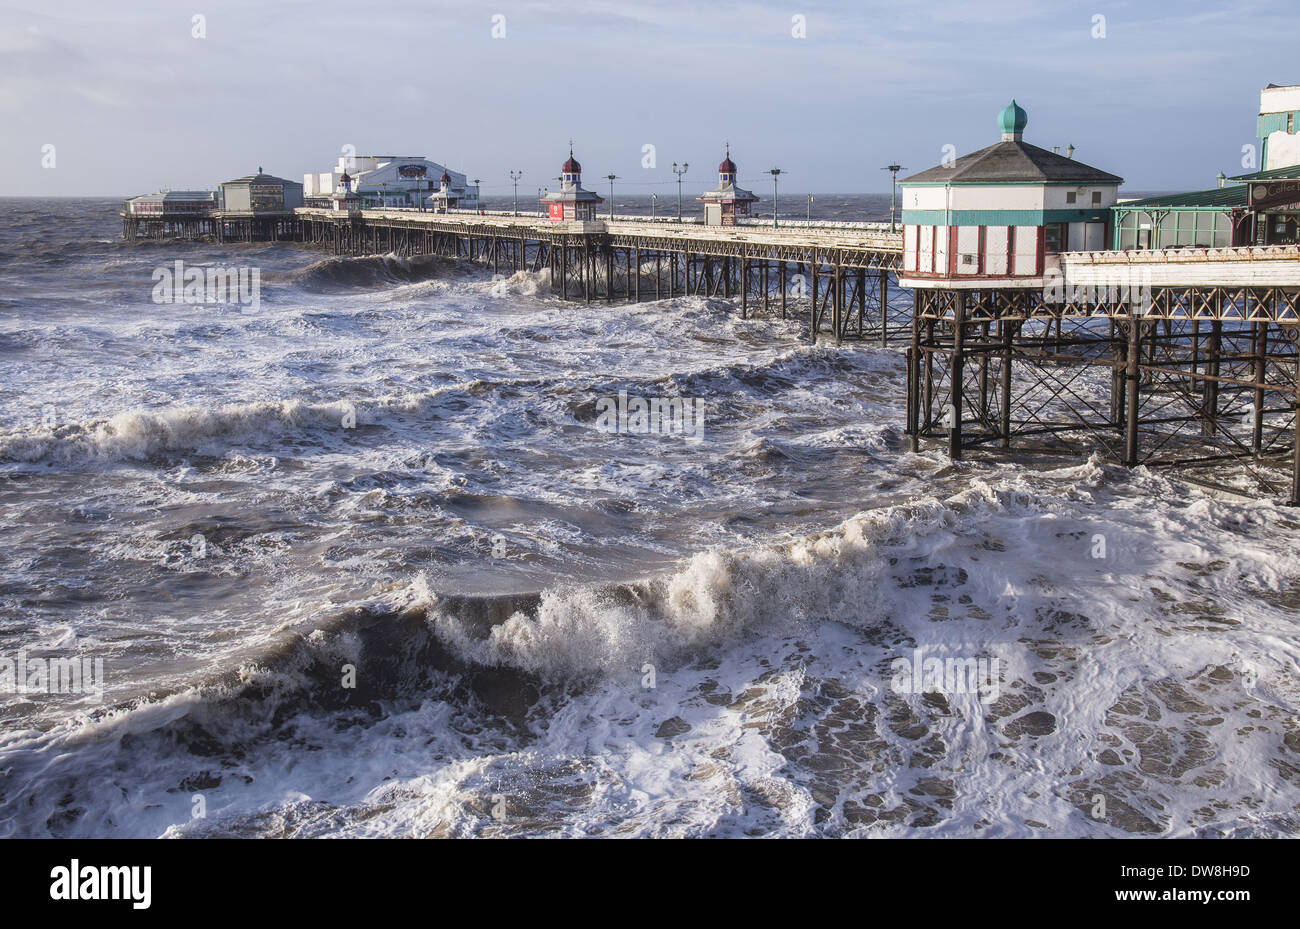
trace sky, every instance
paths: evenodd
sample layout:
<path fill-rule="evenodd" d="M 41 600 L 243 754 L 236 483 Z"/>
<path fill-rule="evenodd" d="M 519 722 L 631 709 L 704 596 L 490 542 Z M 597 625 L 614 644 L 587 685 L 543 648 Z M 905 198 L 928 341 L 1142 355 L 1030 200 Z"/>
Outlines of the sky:
<path fill-rule="evenodd" d="M 875 3 L 742 0 L 511 2 L 272 0 L 0 0 L 0 196 L 126 196 L 161 189 L 207 188 L 258 169 L 293 179 L 330 169 L 349 144 L 357 154 L 423 155 L 479 179 L 484 197 L 511 192 L 510 171 L 522 171 L 520 199 L 554 183 L 572 137 L 587 187 L 604 192 L 611 172 L 621 193 L 677 195 L 672 162 L 690 163 L 683 187 L 690 194 L 716 186 L 716 166 L 728 141 L 743 185 L 766 193 L 772 167 L 781 167 L 783 192 L 888 192 L 891 161 L 914 173 L 999 140 L 995 117 L 1013 96 L 1030 114 L 1025 140 L 1044 147 L 1076 145 L 1076 158 L 1125 178 L 1129 192 L 1211 188 L 1217 173 L 1243 174 L 1243 147 L 1255 144 L 1259 91 L 1269 83 L 1300 83 L 1295 0 L 1227 3 L 997 0 Z"/>

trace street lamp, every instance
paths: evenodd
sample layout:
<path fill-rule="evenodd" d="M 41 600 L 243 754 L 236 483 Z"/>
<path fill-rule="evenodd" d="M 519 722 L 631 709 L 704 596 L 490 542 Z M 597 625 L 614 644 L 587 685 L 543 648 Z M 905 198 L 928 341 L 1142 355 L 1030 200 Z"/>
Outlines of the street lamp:
<path fill-rule="evenodd" d="M 474 183 L 476 188 L 476 208 L 481 215 L 482 212 L 480 184 L 480 179 L 474 179 Z"/>
<path fill-rule="evenodd" d="M 682 176 L 686 173 L 689 166 L 688 163 L 684 163 L 679 167 L 675 161 L 672 165 L 672 171 L 677 175 L 678 191 L 678 199 L 677 220 L 680 224 L 682 220 Z"/>
<path fill-rule="evenodd" d="M 773 168 L 768 171 L 773 176 L 774 192 L 773 225 L 775 229 L 778 225 L 778 209 L 777 205 L 778 187 L 778 176 L 782 173 L 782 169 L 778 168 Z"/>
<path fill-rule="evenodd" d="M 806 218 L 808 222 L 811 222 L 811 206 L 814 199 L 813 195 L 809 194 L 807 197 L 807 213 Z"/>
<path fill-rule="evenodd" d="M 613 182 L 618 178 L 615 174 L 606 175 L 606 179 L 610 182 L 609 220 L 614 220 L 614 186 Z"/>
<path fill-rule="evenodd" d="M 897 173 L 905 168 L 897 164 L 892 164 L 881 169 L 891 171 L 891 197 L 890 220 L 890 229 L 891 233 L 896 231 L 895 217 L 896 209 L 896 199 Z"/>
<path fill-rule="evenodd" d="M 523 172 L 511 170 L 509 175 L 514 185 L 514 215 L 518 217 L 518 180 L 523 177 Z"/>
<path fill-rule="evenodd" d="M 652 208 L 652 219 L 654 219 L 656 215 L 657 193 L 651 192 Z"/>

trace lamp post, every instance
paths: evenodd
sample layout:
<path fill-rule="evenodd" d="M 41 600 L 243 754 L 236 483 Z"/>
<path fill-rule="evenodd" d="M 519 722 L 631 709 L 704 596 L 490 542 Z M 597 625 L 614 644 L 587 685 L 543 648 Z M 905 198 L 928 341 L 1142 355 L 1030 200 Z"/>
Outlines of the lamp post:
<path fill-rule="evenodd" d="M 896 209 L 896 197 L 897 173 L 905 168 L 897 164 L 892 164 L 881 169 L 891 171 L 891 196 L 890 219 L 890 229 L 891 233 L 896 231 L 895 217 Z"/>
<path fill-rule="evenodd" d="M 814 199 L 813 195 L 809 194 L 807 197 L 807 211 L 806 218 L 808 222 L 811 222 L 811 206 Z"/>
<path fill-rule="evenodd" d="M 677 175 L 678 191 L 678 197 L 677 220 L 680 224 L 682 220 L 682 177 L 687 171 L 689 166 L 688 163 L 684 163 L 679 167 L 675 161 L 672 165 L 672 172 Z"/>
<path fill-rule="evenodd" d="M 474 179 L 474 182 L 476 190 L 476 208 L 479 213 L 482 213 L 480 183 L 480 179 Z"/>
<path fill-rule="evenodd" d="M 652 209 L 652 219 L 654 219 L 656 215 L 657 194 L 653 192 L 651 193 Z"/>
<path fill-rule="evenodd" d="M 779 168 L 773 168 L 768 171 L 773 176 L 774 194 L 773 219 L 773 227 L 777 229 L 778 223 L 778 179 L 783 170 Z"/>
<path fill-rule="evenodd" d="M 514 186 L 514 207 L 513 214 L 518 217 L 518 180 L 523 177 L 523 172 L 511 170 L 509 174 Z"/>
<path fill-rule="evenodd" d="M 542 198 L 546 195 L 547 189 L 544 187 L 538 187 L 537 192 L 539 206 L 538 215 L 540 216 L 544 214 L 541 208 L 541 202 Z"/>
<path fill-rule="evenodd" d="M 610 183 L 609 219 L 612 221 L 614 217 L 614 186 L 613 182 L 619 177 L 611 173 L 605 177 Z"/>

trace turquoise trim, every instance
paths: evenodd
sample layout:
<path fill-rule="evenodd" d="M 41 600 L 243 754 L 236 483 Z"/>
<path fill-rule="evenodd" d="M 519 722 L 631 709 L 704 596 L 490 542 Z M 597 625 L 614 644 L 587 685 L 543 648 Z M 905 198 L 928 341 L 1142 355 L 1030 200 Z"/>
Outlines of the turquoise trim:
<path fill-rule="evenodd" d="M 1288 112 L 1263 114 L 1258 117 L 1258 133 L 1257 138 L 1264 139 L 1274 131 L 1286 131 L 1288 115 L 1292 118 L 1293 126 L 1300 122 L 1300 111 L 1292 111 Z"/>
<path fill-rule="evenodd" d="M 905 225 L 970 226 L 1038 226 L 1051 223 L 1108 222 L 1110 214 L 1110 207 L 1102 207 L 1091 210 L 1067 209 L 1057 210 L 903 210 L 901 222 Z"/>

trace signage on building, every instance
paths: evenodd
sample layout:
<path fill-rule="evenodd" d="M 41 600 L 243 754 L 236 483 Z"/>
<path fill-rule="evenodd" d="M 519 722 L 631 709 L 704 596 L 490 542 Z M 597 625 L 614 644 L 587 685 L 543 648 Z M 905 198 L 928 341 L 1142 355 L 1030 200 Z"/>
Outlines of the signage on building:
<path fill-rule="evenodd" d="M 1263 209 L 1285 205 L 1289 205 L 1300 201 L 1300 182 L 1289 181 L 1264 184 L 1251 184 L 1249 189 L 1251 206 L 1256 209 Z"/>
<path fill-rule="evenodd" d="M 563 220 L 564 216 L 563 203 L 551 203 L 549 206 L 549 218 L 554 221 L 558 221 Z"/>
<path fill-rule="evenodd" d="M 408 164 L 399 166 L 397 170 L 399 177 L 404 179 L 425 178 L 427 175 L 427 166 L 421 165 Z"/>

